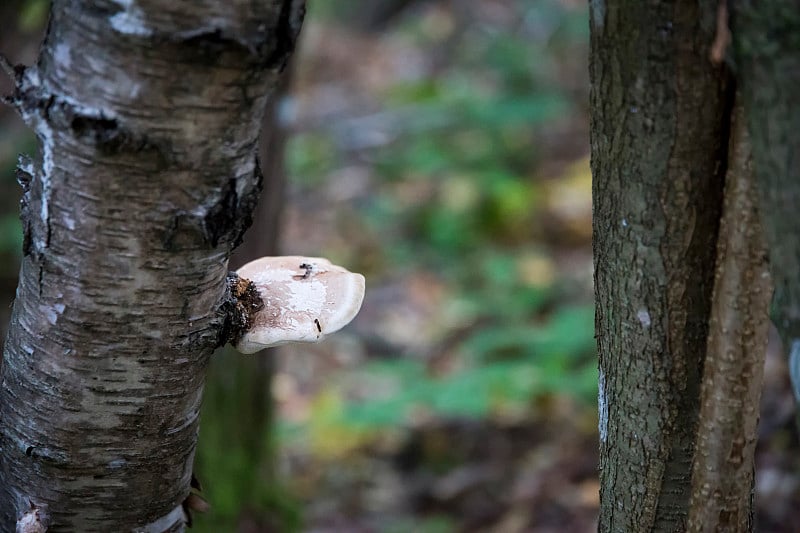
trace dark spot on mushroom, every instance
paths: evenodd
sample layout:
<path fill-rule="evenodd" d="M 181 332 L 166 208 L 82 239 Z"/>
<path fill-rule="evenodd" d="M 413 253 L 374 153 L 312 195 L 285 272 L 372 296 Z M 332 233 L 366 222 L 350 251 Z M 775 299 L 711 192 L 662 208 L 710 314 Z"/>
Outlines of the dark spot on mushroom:
<path fill-rule="evenodd" d="M 323 332 L 322 331 L 321 325 L 319 320 L 317 319 L 315 319 L 314 322 L 319 333 Z"/>

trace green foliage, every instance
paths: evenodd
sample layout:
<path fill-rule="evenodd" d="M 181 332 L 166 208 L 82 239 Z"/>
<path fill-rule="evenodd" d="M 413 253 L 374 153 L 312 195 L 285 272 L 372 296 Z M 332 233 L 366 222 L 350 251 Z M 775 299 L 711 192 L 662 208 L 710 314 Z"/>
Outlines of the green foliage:
<path fill-rule="evenodd" d="M 17 214 L 11 213 L 0 218 L 0 252 L 11 253 L 18 256 L 21 255 L 23 237 L 21 223 Z"/>
<path fill-rule="evenodd" d="M 292 169 L 293 180 L 308 186 L 316 186 L 323 182 L 323 176 L 335 168 L 337 153 L 331 139 L 318 134 L 297 135 L 287 146 L 286 151 L 287 166 Z"/>
<path fill-rule="evenodd" d="M 0 217 L 0 254 L 6 258 L 13 258 L 18 260 L 22 254 L 22 243 L 23 237 L 21 223 L 19 217 L 19 198 L 21 191 L 16 179 L 17 154 L 37 154 L 36 140 L 31 131 L 23 135 L 6 135 L 0 129 L 0 192 L 3 199 L 0 203 L 2 210 Z M 0 269 L 0 274 L 12 278 L 17 275 L 18 261 L 6 261 L 4 268 Z"/>
<path fill-rule="evenodd" d="M 372 179 L 355 200 L 350 229 L 358 228 L 354 239 L 376 236 L 370 244 L 371 279 L 379 282 L 384 265 L 406 272 L 426 272 L 444 286 L 440 316 L 446 348 L 419 356 L 405 354 L 327 375 L 302 422 L 282 423 L 280 434 L 287 447 L 338 463 L 353 451 L 401 430 L 435 418 L 529 419 L 552 398 L 568 398 L 571 404 L 593 409 L 597 391 L 593 312 L 585 297 L 576 299 L 566 281 L 559 277 L 554 245 L 541 243 L 543 229 L 536 226 L 553 195 L 552 185 L 541 178 L 541 164 L 548 161 L 548 132 L 583 108 L 583 96 L 564 89 L 561 59 L 587 39 L 586 11 L 570 11 L 558 0 L 516 2 L 519 20 L 502 28 L 461 20 L 459 30 L 449 33 L 437 9 L 404 18 L 391 38 L 431 51 L 432 62 L 443 46 L 450 62 L 429 77 L 403 79 L 374 97 L 386 107 L 293 137 L 289 143 L 288 171 L 295 187 L 313 196 L 336 170 L 351 165 L 368 168 Z M 435 518 L 391 525 L 386 531 L 452 531 L 458 526 L 448 519 Z M 317 4 L 316 8 L 329 22 L 349 9 Z M 465 16 L 458 10 L 442 10 L 452 16 Z M 573 191 L 559 190 L 561 200 Z"/>
<path fill-rule="evenodd" d="M 217 377 L 206 385 L 202 417 L 214 423 L 203 423 L 196 458 L 195 472 L 203 487 L 202 496 L 211 503 L 209 513 L 195 516 L 196 528 L 199 532 L 228 530 L 240 517 L 243 509 L 252 514 L 254 519 L 268 520 L 278 531 L 298 531 L 300 524 L 300 516 L 296 504 L 278 481 L 273 471 L 273 435 L 271 429 L 271 405 L 269 399 L 269 380 L 266 384 L 259 377 L 269 375 L 260 370 L 258 359 L 244 358 L 227 348 L 216 354 L 211 363 L 211 374 Z"/>
<path fill-rule="evenodd" d="M 316 411 L 318 428 L 324 426 L 330 431 L 350 431 L 359 436 L 347 445 L 357 445 L 378 430 L 401 427 L 410 423 L 418 416 L 468 417 L 472 418 L 501 416 L 510 410 L 525 412 L 536 398 L 551 394 L 568 394 L 588 403 L 594 402 L 597 391 L 597 376 L 593 356 L 593 315 L 591 306 L 563 308 L 539 327 L 501 326 L 481 329 L 463 341 L 464 352 L 472 356 L 471 360 L 463 369 L 441 376 L 433 375 L 420 359 L 405 358 L 369 363 L 360 370 L 340 377 L 339 388 L 327 389 L 327 395 L 336 395 L 337 401 L 326 401 L 326 409 Z M 347 383 L 357 382 L 371 391 L 367 398 L 346 399 Z M 290 433 L 291 427 L 284 427 L 284 435 L 294 434 L 294 438 L 305 438 L 302 431 Z"/>
<path fill-rule="evenodd" d="M 458 530 L 457 524 L 452 518 L 443 515 L 439 516 L 424 517 L 417 520 L 408 519 L 389 525 L 384 533 L 406 533 L 412 531 L 419 533 L 450 533 Z"/>
<path fill-rule="evenodd" d="M 50 2 L 47 0 L 26 0 L 23 4 L 18 16 L 17 24 L 21 30 L 31 32 L 40 29 L 44 24 L 47 19 Z"/>
<path fill-rule="evenodd" d="M 544 155 L 536 143 L 549 126 L 574 113 L 577 103 L 554 81 L 560 55 L 587 38 L 585 12 L 569 12 L 557 1 L 519 2 L 521 21 L 517 31 L 491 31 L 476 25 L 467 27 L 460 41 L 450 48 L 454 65 L 432 77 L 397 83 L 382 96 L 387 108 L 381 114 L 390 142 L 367 149 L 356 147 L 374 168 L 377 185 L 357 203 L 364 233 L 380 235 L 385 264 L 401 265 L 405 269 L 434 271 L 446 285 L 451 298 L 443 313 L 453 315 L 458 337 L 449 356 L 458 362 L 449 372 L 436 372 L 426 359 L 407 357 L 371 363 L 363 368 L 325 379 L 329 384 L 314 403 L 308 425 L 284 426 L 282 435 L 293 443 L 305 443 L 322 455 L 334 456 L 372 439 L 382 431 L 412 424 L 421 417 L 492 417 L 531 412 L 537 399 L 563 394 L 592 406 L 597 394 L 592 306 L 571 301 L 550 256 L 552 250 L 536 243 L 535 217 L 547 198 L 544 184 L 536 177 Z M 292 139 L 288 169 L 297 186 L 308 189 L 320 183 L 338 164 L 336 150 L 348 142 L 345 136 L 317 132 Z M 430 22 L 410 17 L 397 34 L 415 42 L 434 42 L 439 38 L 424 25 Z M 356 381 L 370 393 L 353 394 Z"/>

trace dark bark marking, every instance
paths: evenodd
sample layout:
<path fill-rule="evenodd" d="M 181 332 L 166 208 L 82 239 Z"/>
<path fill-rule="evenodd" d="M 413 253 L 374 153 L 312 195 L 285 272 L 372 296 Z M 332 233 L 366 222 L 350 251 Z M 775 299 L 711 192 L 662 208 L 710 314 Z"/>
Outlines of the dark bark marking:
<path fill-rule="evenodd" d="M 95 114 L 89 114 L 80 110 L 72 103 L 47 92 L 42 86 L 30 84 L 23 76 L 26 67 L 20 67 L 14 94 L 8 102 L 22 114 L 34 115 L 48 122 L 53 129 L 62 132 L 71 131 L 77 139 L 96 147 L 102 155 L 112 155 L 124 152 L 139 153 L 147 151 L 156 153 L 159 167 L 165 167 L 170 160 L 169 154 L 173 152 L 169 142 L 165 139 L 152 139 L 146 135 L 129 130 L 115 118 L 109 116 L 101 110 L 93 110 Z"/>
<path fill-rule="evenodd" d="M 15 90 L 20 84 L 26 68 L 24 65 L 12 65 L 11 63 L 4 55 L 0 54 L 0 69 L 3 70 L 14 84 Z M 0 102 L 18 110 L 19 111 L 16 105 L 13 93 L 9 95 L 0 95 Z"/>
<path fill-rule="evenodd" d="M 245 232 L 251 226 L 254 212 L 258 202 L 263 183 L 263 177 L 257 156 L 253 172 L 253 187 L 239 198 L 236 188 L 236 179 L 232 178 L 225 182 L 219 199 L 207 212 L 201 221 L 203 237 L 208 245 L 215 247 L 222 242 L 230 242 L 233 249 L 241 244 Z"/>
<path fill-rule="evenodd" d="M 277 69 L 279 73 L 284 70 L 289 58 L 294 50 L 301 25 L 305 15 L 305 2 L 301 0 L 283 0 L 275 28 L 268 28 L 262 25 L 254 35 L 245 37 L 229 35 L 222 29 L 214 27 L 201 28 L 187 32 L 181 32 L 176 35 L 158 35 L 155 39 L 182 43 L 203 62 L 215 64 L 221 55 L 232 48 L 242 48 L 250 55 L 259 59 L 257 66 L 259 71 L 265 69 Z"/>
<path fill-rule="evenodd" d="M 253 189 L 239 200 L 239 204 L 237 208 L 237 225 L 232 236 L 232 248 L 236 248 L 242 243 L 244 235 L 247 230 L 252 225 L 254 213 L 261 195 L 264 180 L 258 155 L 256 155 L 253 173 L 253 178 L 254 185 Z"/>
<path fill-rule="evenodd" d="M 295 8 L 294 3 L 299 0 L 284 0 L 282 3 L 277 26 L 275 30 L 275 43 L 271 52 L 265 59 L 264 65 L 268 68 L 278 68 L 279 72 L 283 72 L 290 57 L 295 48 L 299 30 L 305 15 L 305 2 L 303 2 L 296 8 L 298 12 L 294 13 Z M 293 21 L 293 14 L 298 18 Z"/>
<path fill-rule="evenodd" d="M 227 35 L 219 28 L 204 28 L 194 31 L 180 34 L 177 39 L 167 37 L 166 40 L 173 41 L 177 40 L 182 43 L 191 54 L 196 57 L 199 62 L 215 65 L 223 54 L 232 47 L 237 48 L 244 48 L 248 53 L 252 51 L 246 46 L 233 37 Z"/>
<path fill-rule="evenodd" d="M 203 233 L 205 240 L 210 246 L 215 248 L 221 240 L 228 236 L 232 236 L 240 222 L 237 218 L 239 201 L 236 186 L 237 183 L 235 178 L 230 178 L 225 183 L 221 191 L 220 199 L 206 212 L 202 222 Z"/>
<path fill-rule="evenodd" d="M 113 155 L 124 152 L 139 153 L 146 151 L 152 151 L 157 155 L 158 167 L 165 167 L 169 158 L 167 154 L 172 152 L 168 143 L 164 140 L 154 140 L 145 135 L 133 132 L 121 125 L 117 119 L 107 117 L 102 113 L 98 116 L 93 116 L 77 112 L 74 107 L 64 102 L 58 102 L 64 113 L 70 128 L 77 138 L 94 146 L 104 155 Z"/>
<path fill-rule="evenodd" d="M 31 158 L 24 154 L 20 154 L 16 171 L 16 178 L 22 189 L 22 195 L 20 199 L 20 220 L 22 225 L 23 235 L 22 251 L 24 257 L 29 255 L 33 246 L 31 233 L 30 196 L 31 183 L 33 176 L 31 172 L 33 168 L 33 162 Z"/>
<path fill-rule="evenodd" d="M 164 249 L 168 251 L 175 251 L 175 240 L 180 228 L 182 219 L 188 215 L 185 212 L 181 211 L 170 219 L 168 226 L 164 230 L 161 240 Z"/>
<path fill-rule="evenodd" d="M 42 262 L 39 262 L 38 271 L 38 297 L 41 299 L 43 293 L 44 279 L 44 268 Z"/>
<path fill-rule="evenodd" d="M 214 248 L 223 243 L 231 243 L 233 248 L 241 244 L 245 232 L 252 223 L 253 213 L 257 205 L 263 180 L 259 163 L 257 157 L 253 174 L 253 186 L 247 193 L 240 197 L 237 191 L 237 178 L 230 178 L 224 182 L 217 201 L 202 215 L 194 214 L 181 210 L 173 216 L 168 227 L 164 230 L 161 241 L 167 250 L 179 250 L 187 244 L 201 240 L 206 247 Z"/>

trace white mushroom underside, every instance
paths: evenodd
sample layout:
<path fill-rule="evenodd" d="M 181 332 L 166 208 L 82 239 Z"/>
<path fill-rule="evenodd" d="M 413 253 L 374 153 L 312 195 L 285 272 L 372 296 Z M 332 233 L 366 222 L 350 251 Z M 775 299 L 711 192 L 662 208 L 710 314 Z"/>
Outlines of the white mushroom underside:
<path fill-rule="evenodd" d="M 285 256 L 281 257 L 264 257 L 247 264 L 237 271 L 238 276 L 253 281 L 264 302 L 264 309 L 254 317 L 254 323 L 237 344 L 236 349 L 243 353 L 254 353 L 268 347 L 294 342 L 317 342 L 348 324 L 357 314 L 362 304 L 365 288 L 365 280 L 363 276 L 332 264 L 327 259 L 301 256 Z"/>

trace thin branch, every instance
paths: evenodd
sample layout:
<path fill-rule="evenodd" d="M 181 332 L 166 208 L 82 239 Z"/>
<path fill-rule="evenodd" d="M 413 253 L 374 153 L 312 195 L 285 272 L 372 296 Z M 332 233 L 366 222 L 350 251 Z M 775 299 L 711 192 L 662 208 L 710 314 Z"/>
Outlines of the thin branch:
<path fill-rule="evenodd" d="M 9 77 L 12 81 L 16 81 L 16 72 L 13 64 L 2 54 L 0 54 L 0 67 Z"/>
<path fill-rule="evenodd" d="M 716 24 L 717 26 L 715 38 L 712 44 L 709 55 L 710 60 L 716 65 L 720 64 L 724 61 L 726 53 L 731 41 L 731 34 L 729 26 L 729 15 L 728 11 L 727 0 L 720 0 L 718 6 Z"/>
<path fill-rule="evenodd" d="M 687 531 L 692 532 L 709 531 L 715 527 L 738 532 L 752 531 L 753 510 L 752 506 L 753 466 L 768 327 L 768 315 L 772 292 L 768 270 L 765 238 L 755 203 L 756 194 L 751 159 L 751 153 L 741 98 L 737 95 L 733 119 L 723 213 L 719 232 L 718 255 L 701 400 Z"/>
<path fill-rule="evenodd" d="M 0 68 L 9 78 L 16 86 L 17 80 L 17 74 L 14 65 L 2 54 L 0 54 Z M 19 112 L 19 111 L 12 95 L 0 94 L 0 104 L 5 104 L 13 108 Z"/>

